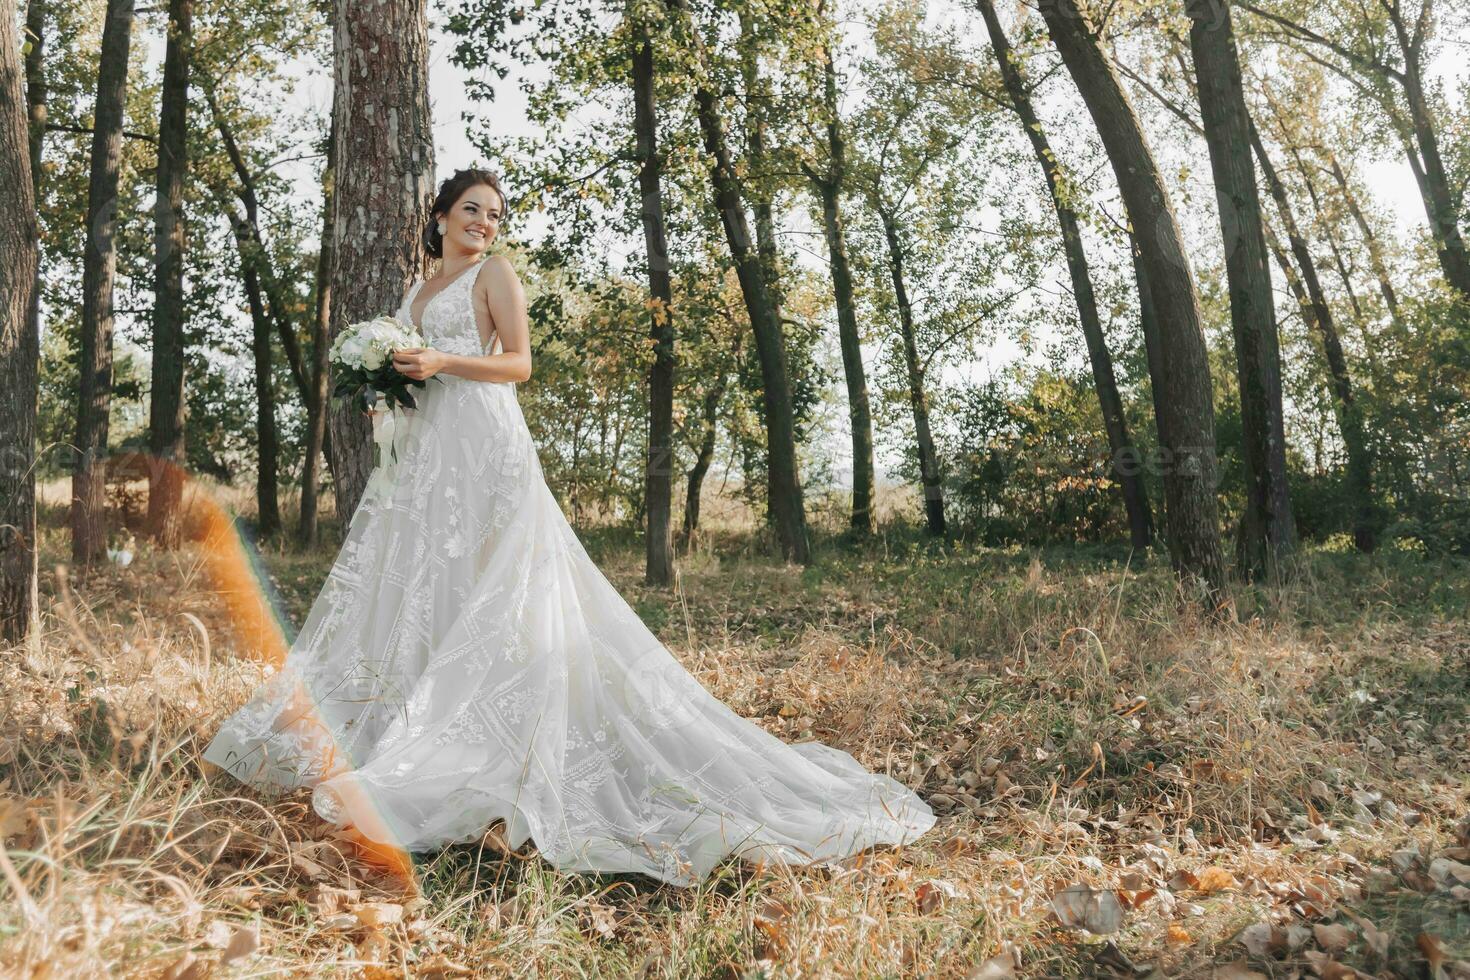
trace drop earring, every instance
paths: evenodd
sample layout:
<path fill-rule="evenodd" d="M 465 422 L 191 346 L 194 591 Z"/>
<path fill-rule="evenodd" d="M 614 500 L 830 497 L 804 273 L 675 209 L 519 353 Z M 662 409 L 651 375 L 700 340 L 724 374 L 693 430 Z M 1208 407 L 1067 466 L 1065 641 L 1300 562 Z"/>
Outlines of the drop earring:
<path fill-rule="evenodd" d="M 437 229 L 438 233 L 442 236 L 447 232 L 447 225 L 442 221 L 437 224 Z"/>

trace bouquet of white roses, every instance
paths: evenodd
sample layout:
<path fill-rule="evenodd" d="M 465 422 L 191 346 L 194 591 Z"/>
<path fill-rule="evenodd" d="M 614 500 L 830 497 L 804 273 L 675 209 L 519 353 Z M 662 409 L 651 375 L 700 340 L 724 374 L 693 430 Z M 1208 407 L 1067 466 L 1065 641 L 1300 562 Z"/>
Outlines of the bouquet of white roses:
<path fill-rule="evenodd" d="M 392 356 L 395 349 L 426 346 L 424 339 L 416 328 L 391 316 L 380 316 L 374 319 L 353 324 L 343 329 L 332 345 L 329 355 L 335 369 L 334 395 L 350 395 L 359 400 L 364 410 L 372 411 L 381 393 L 391 410 L 397 403 L 415 409 L 417 403 L 408 388 L 425 386 L 425 380 L 408 378 L 393 367 Z"/>

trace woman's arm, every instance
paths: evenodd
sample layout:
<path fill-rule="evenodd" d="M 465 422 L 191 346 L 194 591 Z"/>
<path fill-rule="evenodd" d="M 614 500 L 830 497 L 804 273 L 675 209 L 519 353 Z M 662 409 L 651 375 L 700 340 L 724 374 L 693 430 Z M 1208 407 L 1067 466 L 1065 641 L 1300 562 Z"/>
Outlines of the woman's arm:
<path fill-rule="evenodd" d="M 530 379 L 531 359 L 527 305 L 523 287 L 510 261 L 498 254 L 488 259 L 476 275 L 473 299 L 478 314 L 482 308 L 487 312 L 493 331 L 500 336 L 503 353 L 476 356 L 452 354 L 428 348 L 410 348 L 394 351 L 394 364 L 397 370 L 411 378 L 424 379 L 438 373 L 452 374 L 471 380 L 493 382 L 522 382 Z"/>

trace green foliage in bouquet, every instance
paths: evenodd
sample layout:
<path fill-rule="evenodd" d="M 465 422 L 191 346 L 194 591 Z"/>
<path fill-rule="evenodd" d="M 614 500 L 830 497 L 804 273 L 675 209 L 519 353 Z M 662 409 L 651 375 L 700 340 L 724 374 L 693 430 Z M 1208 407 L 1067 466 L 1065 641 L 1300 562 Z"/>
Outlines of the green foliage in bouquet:
<path fill-rule="evenodd" d="M 416 329 L 392 317 L 380 317 L 373 320 L 352 324 L 340 333 L 330 352 L 335 378 L 333 396 L 349 396 L 365 411 L 372 410 L 380 393 L 391 409 L 399 405 L 416 409 L 416 400 L 410 389 L 424 387 L 427 380 L 410 378 L 393 367 L 392 352 L 397 349 L 426 346 L 423 338 Z"/>

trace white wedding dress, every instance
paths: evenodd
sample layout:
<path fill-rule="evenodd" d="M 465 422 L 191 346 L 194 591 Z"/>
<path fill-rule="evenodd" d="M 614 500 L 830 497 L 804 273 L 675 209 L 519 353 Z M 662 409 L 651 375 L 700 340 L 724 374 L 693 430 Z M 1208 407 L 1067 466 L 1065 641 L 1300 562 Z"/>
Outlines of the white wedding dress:
<path fill-rule="evenodd" d="M 312 806 L 327 821 L 390 835 L 384 843 L 414 852 L 477 839 L 502 817 L 512 848 L 531 837 L 542 858 L 565 871 L 638 872 L 681 886 L 697 885 L 726 856 L 799 864 L 851 855 L 873 845 L 910 843 L 935 824 L 931 808 L 895 778 L 868 771 L 846 752 L 817 742 L 788 744 L 738 715 L 702 687 L 648 629 L 585 552 L 547 485 L 513 385 L 440 375 L 415 391 L 418 407 L 397 412 L 396 474 L 355 510 L 338 557 L 283 665 L 218 732 L 203 757 L 261 791 L 313 786 Z M 471 303 L 475 264 L 426 302 L 422 327 L 429 346 L 458 354 L 484 355 Z M 397 313 L 405 322 L 421 283 L 414 284 Z"/>

